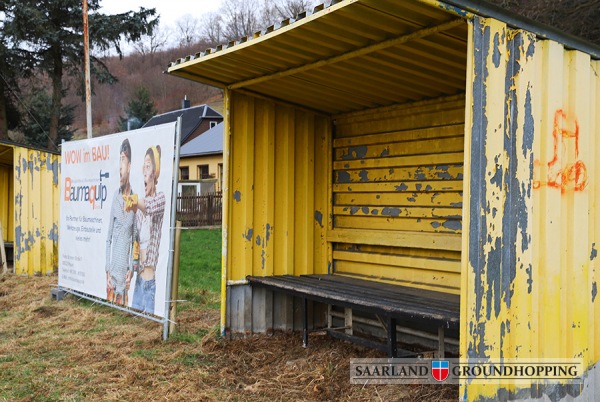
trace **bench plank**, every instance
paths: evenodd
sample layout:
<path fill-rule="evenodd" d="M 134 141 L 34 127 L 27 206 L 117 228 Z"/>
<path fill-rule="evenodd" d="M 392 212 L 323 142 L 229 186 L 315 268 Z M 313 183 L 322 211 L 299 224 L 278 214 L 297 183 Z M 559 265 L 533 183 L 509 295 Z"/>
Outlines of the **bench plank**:
<path fill-rule="evenodd" d="M 390 317 L 405 319 L 417 319 L 442 324 L 447 328 L 458 329 L 460 316 L 460 305 L 459 296 L 432 291 L 335 275 L 308 275 L 296 276 L 285 275 L 264 277 L 248 276 L 248 280 L 251 285 L 266 287 L 276 291 L 290 294 L 299 297 L 383 315 Z"/>

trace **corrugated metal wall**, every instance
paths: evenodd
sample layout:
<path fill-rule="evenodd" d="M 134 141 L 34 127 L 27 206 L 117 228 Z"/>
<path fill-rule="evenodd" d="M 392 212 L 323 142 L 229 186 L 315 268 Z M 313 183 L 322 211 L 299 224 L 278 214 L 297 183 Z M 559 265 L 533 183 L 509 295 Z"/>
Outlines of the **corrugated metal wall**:
<path fill-rule="evenodd" d="M 3 240 L 6 242 L 14 242 L 14 201 L 13 168 L 11 163 L 10 165 L 6 164 L 0 164 L 0 221 L 2 228 Z M 0 146 L 0 151 L 6 151 L 10 152 L 10 159 L 12 162 L 12 148 L 10 147 Z"/>
<path fill-rule="evenodd" d="M 508 28 L 499 21 L 475 18 L 470 44 L 473 56 L 469 63 L 467 103 L 468 120 L 474 123 L 467 126 L 467 150 L 470 162 L 465 168 L 465 182 L 471 182 L 465 194 L 471 206 L 465 212 L 465 223 L 470 228 L 463 242 L 466 253 L 462 294 L 463 301 L 461 351 L 464 357 L 517 358 L 582 358 L 588 370 L 582 386 L 535 385 L 530 388 L 467 385 L 463 391 L 468 400 L 500 400 L 548 398 L 556 401 L 569 396 L 591 401 L 598 398 L 600 378 L 598 363 L 600 359 L 600 301 L 598 295 L 597 251 L 600 244 L 600 215 L 598 211 L 600 139 L 600 62 L 591 60 L 588 54 L 568 49 L 555 42 L 536 39 L 532 34 Z"/>
<path fill-rule="evenodd" d="M 19 147 L 15 147 L 14 152 L 14 221 L 15 225 L 14 254 L 15 273 L 29 275 L 50 274 L 58 270 L 58 232 L 60 187 L 59 182 L 60 156 L 46 152 Z"/>
<path fill-rule="evenodd" d="M 331 124 L 329 118 L 281 104 L 233 92 L 231 96 L 231 138 L 229 188 L 231 196 L 227 226 L 230 255 L 228 259 L 227 279 L 234 281 L 244 280 L 247 275 L 267 275 L 327 273 L 328 258 L 325 235 L 328 223 L 328 149 L 330 142 Z"/>
<path fill-rule="evenodd" d="M 336 119 L 333 147 L 333 231 L 329 239 L 336 242 L 333 253 L 335 273 L 398 282 L 406 285 L 455 293 L 460 293 L 460 275 L 464 146 L 464 96 L 447 98 L 347 115 Z"/>

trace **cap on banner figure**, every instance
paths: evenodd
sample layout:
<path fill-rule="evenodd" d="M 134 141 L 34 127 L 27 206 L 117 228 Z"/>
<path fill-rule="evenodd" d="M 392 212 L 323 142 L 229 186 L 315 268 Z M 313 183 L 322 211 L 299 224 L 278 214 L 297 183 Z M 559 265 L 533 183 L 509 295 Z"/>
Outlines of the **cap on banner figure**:
<path fill-rule="evenodd" d="M 142 169 L 145 193 L 143 199 L 134 194 L 126 198 L 126 210 L 136 212 L 136 235 L 139 241 L 139 266 L 135 284 L 132 307 L 154 315 L 155 304 L 156 284 L 155 280 L 158 261 L 162 226 L 165 208 L 165 194 L 157 190 L 158 179 L 160 175 L 160 162 L 161 150 L 159 145 L 148 148 L 146 152 Z"/>
<path fill-rule="evenodd" d="M 119 187 L 113 198 L 106 243 L 106 263 L 105 267 L 107 284 L 107 300 L 120 305 L 128 305 L 127 295 L 131 279 L 133 275 L 132 258 L 133 241 L 137 236 L 134 212 L 125 209 L 125 199 L 134 195 L 130 182 L 131 148 L 128 138 L 121 143 L 119 158 Z"/>

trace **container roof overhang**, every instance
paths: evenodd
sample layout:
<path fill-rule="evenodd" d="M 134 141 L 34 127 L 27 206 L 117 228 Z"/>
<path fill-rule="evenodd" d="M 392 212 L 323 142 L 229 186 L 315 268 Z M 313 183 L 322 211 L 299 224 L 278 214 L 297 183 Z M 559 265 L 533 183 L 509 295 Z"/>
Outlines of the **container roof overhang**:
<path fill-rule="evenodd" d="M 467 19 L 473 15 L 460 9 L 435 1 L 345 0 L 326 7 L 318 5 L 310 16 L 302 14 L 293 22 L 285 19 L 277 28 L 271 27 L 248 38 L 180 59 L 169 66 L 167 73 L 222 88 L 227 88 L 275 99 L 330 115 L 464 93 L 466 76 L 468 33 Z"/>
<path fill-rule="evenodd" d="M 14 162 L 13 159 L 13 148 L 9 146 L 6 146 L 1 143 L 0 144 L 0 165 L 12 166 Z"/>

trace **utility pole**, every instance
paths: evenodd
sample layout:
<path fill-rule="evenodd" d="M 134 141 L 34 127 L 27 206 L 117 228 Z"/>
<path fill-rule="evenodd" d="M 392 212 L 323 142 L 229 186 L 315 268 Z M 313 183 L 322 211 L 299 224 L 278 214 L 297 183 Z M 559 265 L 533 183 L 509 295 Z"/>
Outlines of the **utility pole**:
<path fill-rule="evenodd" d="M 90 63 L 89 54 L 89 37 L 88 14 L 88 7 L 87 0 L 83 0 L 83 23 L 84 45 L 84 57 L 85 79 L 86 103 L 87 138 L 89 139 L 92 138 L 92 120 L 91 97 Z"/>

